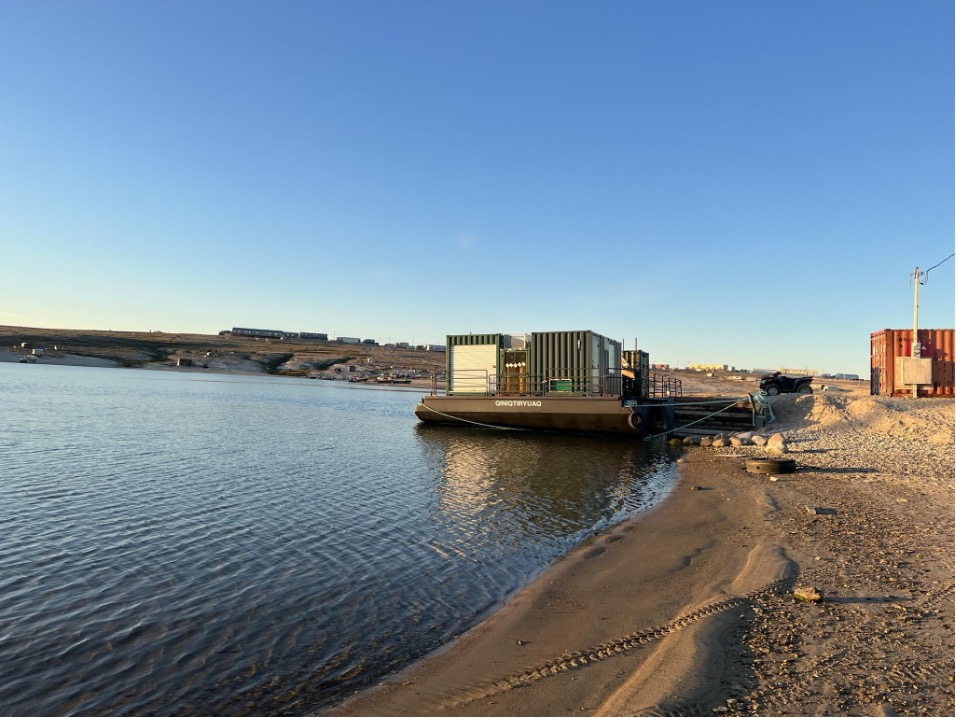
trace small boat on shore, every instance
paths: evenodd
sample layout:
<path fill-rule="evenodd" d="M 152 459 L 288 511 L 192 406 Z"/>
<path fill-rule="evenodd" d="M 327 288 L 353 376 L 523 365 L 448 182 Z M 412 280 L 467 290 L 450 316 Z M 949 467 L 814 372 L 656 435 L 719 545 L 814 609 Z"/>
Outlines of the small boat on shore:
<path fill-rule="evenodd" d="M 411 384 L 411 378 L 388 375 L 383 375 L 375 378 L 375 383 L 386 384 Z"/>

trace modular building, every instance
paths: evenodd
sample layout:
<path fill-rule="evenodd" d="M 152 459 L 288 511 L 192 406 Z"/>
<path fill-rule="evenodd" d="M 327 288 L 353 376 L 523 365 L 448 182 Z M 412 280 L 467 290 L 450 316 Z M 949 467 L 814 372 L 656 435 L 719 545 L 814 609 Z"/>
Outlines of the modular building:
<path fill-rule="evenodd" d="M 919 329 L 917 337 L 920 347 L 919 356 L 913 356 L 913 329 L 886 329 L 871 333 L 871 395 L 912 396 L 914 387 L 917 386 L 917 397 L 954 397 L 954 329 Z"/>
<path fill-rule="evenodd" d="M 621 393 L 621 343 L 589 330 L 582 331 L 538 332 L 530 334 L 483 334 L 451 335 L 447 337 L 446 353 L 447 391 L 449 395 L 475 394 L 520 395 L 562 394 L 569 396 L 617 395 Z"/>

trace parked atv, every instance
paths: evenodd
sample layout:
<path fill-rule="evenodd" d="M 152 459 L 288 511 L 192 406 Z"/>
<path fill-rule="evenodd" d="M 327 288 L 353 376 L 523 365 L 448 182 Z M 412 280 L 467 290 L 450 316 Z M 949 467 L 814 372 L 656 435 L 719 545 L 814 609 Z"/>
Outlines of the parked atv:
<path fill-rule="evenodd" d="M 812 394 L 811 382 L 813 378 L 812 376 L 795 377 L 789 377 L 777 372 L 772 374 L 767 374 L 762 376 L 759 381 L 760 389 L 770 396 L 775 396 L 784 393 L 789 393 Z"/>

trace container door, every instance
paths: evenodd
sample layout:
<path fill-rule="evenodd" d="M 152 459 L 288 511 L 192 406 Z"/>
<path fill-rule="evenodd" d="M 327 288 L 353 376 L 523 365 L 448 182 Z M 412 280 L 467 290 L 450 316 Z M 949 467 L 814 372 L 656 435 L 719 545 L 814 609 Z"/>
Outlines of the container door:
<path fill-rule="evenodd" d="M 496 390 L 498 350 L 496 344 L 480 344 L 476 345 L 454 345 L 450 347 L 448 387 L 448 394 L 481 394 L 492 393 Z"/>
<path fill-rule="evenodd" d="M 500 392 L 506 394 L 525 394 L 527 390 L 527 365 L 528 361 L 527 350 L 521 349 L 505 349 L 501 351 L 502 357 L 502 373 Z"/>

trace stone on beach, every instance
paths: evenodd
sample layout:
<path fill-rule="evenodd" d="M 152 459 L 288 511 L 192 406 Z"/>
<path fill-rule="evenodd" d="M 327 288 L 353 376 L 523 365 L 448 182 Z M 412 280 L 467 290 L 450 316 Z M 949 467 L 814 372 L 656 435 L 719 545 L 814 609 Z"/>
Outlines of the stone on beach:
<path fill-rule="evenodd" d="M 793 592 L 793 595 L 796 600 L 806 602 L 822 602 L 822 596 L 816 587 L 808 586 L 806 587 L 796 587 Z"/>
<path fill-rule="evenodd" d="M 774 434 L 767 440 L 766 447 L 771 453 L 780 454 L 785 454 L 789 452 L 789 449 L 787 441 L 784 435 L 778 432 Z"/>

